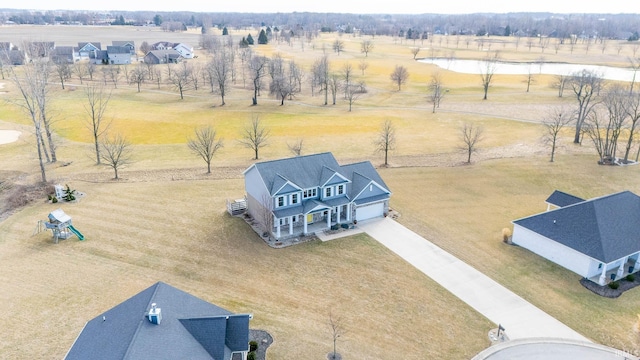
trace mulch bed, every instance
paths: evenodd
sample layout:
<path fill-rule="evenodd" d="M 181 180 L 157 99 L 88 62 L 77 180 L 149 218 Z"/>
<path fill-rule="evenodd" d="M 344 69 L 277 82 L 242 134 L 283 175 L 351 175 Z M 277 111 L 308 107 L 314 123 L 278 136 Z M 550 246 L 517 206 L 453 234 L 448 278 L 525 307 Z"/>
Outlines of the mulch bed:
<path fill-rule="evenodd" d="M 266 360 L 266 352 L 269 346 L 273 343 L 273 339 L 271 335 L 267 332 L 263 330 L 258 330 L 250 329 L 250 333 L 249 336 L 250 340 L 257 341 L 258 343 L 258 348 L 256 351 L 256 360 Z"/>
<path fill-rule="evenodd" d="M 619 286 L 617 289 L 612 289 L 607 285 L 601 286 L 598 284 L 585 278 L 581 279 L 580 282 L 584 287 L 601 296 L 611 298 L 616 298 L 623 294 L 626 291 L 635 288 L 636 286 L 640 286 L 640 276 L 636 276 L 634 281 L 629 281 L 624 278 L 618 280 Z"/>

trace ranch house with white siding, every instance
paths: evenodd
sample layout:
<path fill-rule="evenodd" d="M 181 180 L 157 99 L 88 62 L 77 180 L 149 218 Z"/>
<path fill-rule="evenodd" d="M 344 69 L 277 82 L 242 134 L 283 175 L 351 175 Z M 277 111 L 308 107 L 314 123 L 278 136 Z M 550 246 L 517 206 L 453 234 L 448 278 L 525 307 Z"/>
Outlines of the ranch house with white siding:
<path fill-rule="evenodd" d="M 559 208 L 513 221 L 513 243 L 529 250 L 583 277 L 602 285 L 619 279 L 640 269 L 640 197 L 628 191 L 585 200 L 557 191 L 546 202 Z"/>
<path fill-rule="evenodd" d="M 251 216 L 264 224 L 266 215 L 272 217 L 272 235 L 277 239 L 311 233 L 329 228 L 333 225 L 350 223 L 384 216 L 388 213 L 389 205 L 390 191 L 371 163 L 367 161 L 340 166 L 331 153 L 316 154 L 256 163 L 244 171 L 247 211 Z"/>

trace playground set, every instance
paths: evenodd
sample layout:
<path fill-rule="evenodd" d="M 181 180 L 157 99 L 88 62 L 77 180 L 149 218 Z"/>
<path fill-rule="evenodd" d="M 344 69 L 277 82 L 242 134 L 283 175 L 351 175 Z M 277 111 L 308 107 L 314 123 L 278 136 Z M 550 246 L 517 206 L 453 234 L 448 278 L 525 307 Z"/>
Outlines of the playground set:
<path fill-rule="evenodd" d="M 38 224 L 37 233 L 41 232 L 43 229 L 52 231 L 53 235 L 53 239 L 56 244 L 61 240 L 65 240 L 74 235 L 78 237 L 79 240 L 84 240 L 85 238 L 83 234 L 72 225 L 71 217 L 65 213 L 62 209 L 58 209 L 51 212 L 48 216 L 48 221 L 39 220 Z"/>

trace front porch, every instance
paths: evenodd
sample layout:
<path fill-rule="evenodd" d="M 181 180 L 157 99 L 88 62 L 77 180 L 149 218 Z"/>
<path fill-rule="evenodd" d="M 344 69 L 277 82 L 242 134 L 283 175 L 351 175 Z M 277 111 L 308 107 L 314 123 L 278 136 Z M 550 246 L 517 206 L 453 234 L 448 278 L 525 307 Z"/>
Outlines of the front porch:
<path fill-rule="evenodd" d="M 603 271 L 599 274 L 587 279 L 591 281 L 602 286 L 606 285 L 610 282 L 617 281 L 625 277 L 630 274 L 634 274 L 638 272 L 639 268 L 637 260 L 632 258 L 627 258 L 623 264 L 618 266 L 613 267 L 608 270 L 607 266 L 603 266 Z"/>
<path fill-rule="evenodd" d="M 320 207 L 315 207 L 307 212 L 300 214 L 291 215 L 283 217 L 278 217 L 274 213 L 274 228 L 272 235 L 278 240 L 307 235 L 326 230 L 331 228 L 332 226 L 351 222 L 352 205 L 349 203 L 333 207 L 324 206 Z"/>

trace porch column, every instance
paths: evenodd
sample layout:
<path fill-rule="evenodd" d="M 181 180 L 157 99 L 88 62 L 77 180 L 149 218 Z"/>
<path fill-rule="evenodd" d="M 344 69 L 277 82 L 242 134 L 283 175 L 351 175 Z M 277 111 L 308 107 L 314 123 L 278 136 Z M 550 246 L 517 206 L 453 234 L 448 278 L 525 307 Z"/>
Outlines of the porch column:
<path fill-rule="evenodd" d="M 605 285 L 606 280 L 607 264 L 603 264 L 602 272 L 599 279 L 598 283 L 602 286 Z"/>
<path fill-rule="evenodd" d="M 303 232 L 306 236 L 307 232 L 307 228 L 308 226 L 307 222 L 307 218 L 308 214 L 303 214 Z"/>
<path fill-rule="evenodd" d="M 346 206 L 347 210 L 346 211 L 346 220 L 348 223 L 351 219 L 351 203 L 348 203 Z"/>
<path fill-rule="evenodd" d="M 291 218 L 290 216 L 288 220 L 289 222 L 289 235 L 293 235 L 293 218 L 294 218 L 292 215 Z"/>
<path fill-rule="evenodd" d="M 330 228 L 331 226 L 331 209 L 330 207 L 327 211 L 327 228 Z"/>
<path fill-rule="evenodd" d="M 280 229 L 280 219 L 276 218 L 276 238 L 280 238 L 281 234 Z"/>
<path fill-rule="evenodd" d="M 628 257 L 624 257 L 622 262 L 618 269 L 616 278 L 621 278 L 623 275 L 625 271 L 626 261 L 627 263 Z"/>

